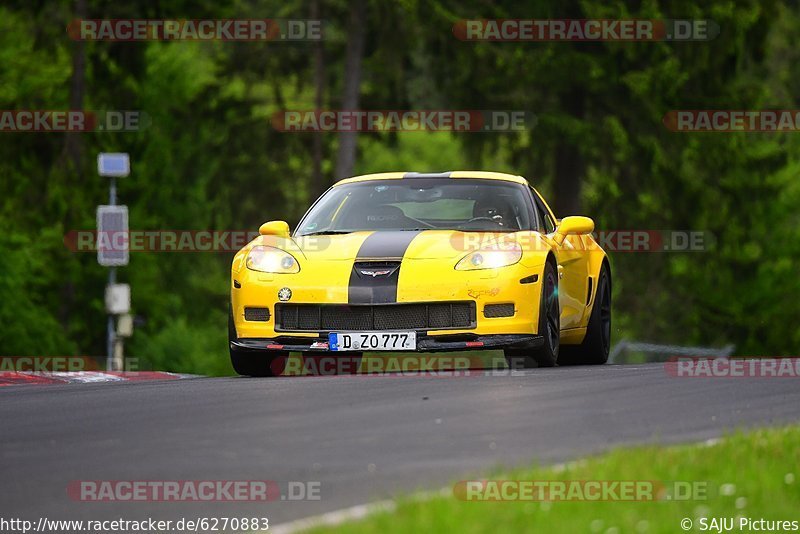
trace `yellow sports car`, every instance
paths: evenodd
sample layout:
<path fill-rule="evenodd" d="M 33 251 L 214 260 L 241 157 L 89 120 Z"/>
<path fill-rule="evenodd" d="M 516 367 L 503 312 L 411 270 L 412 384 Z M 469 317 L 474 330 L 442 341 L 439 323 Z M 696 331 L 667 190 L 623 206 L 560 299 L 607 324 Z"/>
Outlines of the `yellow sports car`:
<path fill-rule="evenodd" d="M 546 367 L 558 364 L 603 364 L 609 356 L 611 326 L 611 273 L 607 256 L 591 235 L 595 226 L 590 218 L 574 216 L 557 219 L 539 193 L 521 176 L 492 172 L 458 171 L 439 173 L 394 172 L 359 176 L 337 182 L 312 205 L 292 234 L 283 220 L 263 223 L 258 236 L 234 256 L 231 275 L 230 358 L 237 374 L 263 376 L 280 374 L 290 351 L 354 359 L 368 351 L 442 351 L 502 349 L 512 367 Z"/>

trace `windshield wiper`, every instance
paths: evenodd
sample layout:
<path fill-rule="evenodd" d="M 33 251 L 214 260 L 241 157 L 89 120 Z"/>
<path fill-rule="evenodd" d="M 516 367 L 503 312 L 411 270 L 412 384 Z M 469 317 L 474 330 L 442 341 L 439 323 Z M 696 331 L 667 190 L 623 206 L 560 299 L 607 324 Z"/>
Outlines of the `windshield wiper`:
<path fill-rule="evenodd" d="M 323 230 L 325 231 L 314 232 L 303 234 L 299 237 L 307 236 L 320 235 L 339 235 L 352 233 L 352 231 L 347 231 L 327 230 Z"/>
<path fill-rule="evenodd" d="M 352 233 L 358 231 L 415 231 L 436 230 L 440 228 L 396 228 L 398 229 L 363 230 L 344 231 L 334 230 L 325 230 L 321 231 L 302 234 L 298 237 L 310 236 L 327 235 L 339 235 Z"/>
<path fill-rule="evenodd" d="M 510 233 L 522 231 L 517 229 L 503 228 L 489 230 L 487 229 L 466 229 L 460 228 L 454 230 L 464 232 L 471 232 L 494 233 Z"/>

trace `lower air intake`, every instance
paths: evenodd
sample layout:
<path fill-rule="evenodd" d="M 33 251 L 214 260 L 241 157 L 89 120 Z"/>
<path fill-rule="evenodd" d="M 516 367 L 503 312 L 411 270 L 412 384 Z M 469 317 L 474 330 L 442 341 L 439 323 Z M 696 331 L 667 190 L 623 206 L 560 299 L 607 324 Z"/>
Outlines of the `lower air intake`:
<path fill-rule="evenodd" d="M 276 304 L 276 329 L 281 331 L 404 330 L 470 329 L 476 326 L 475 302 L 471 301 L 452 302 L 360 305 Z"/>

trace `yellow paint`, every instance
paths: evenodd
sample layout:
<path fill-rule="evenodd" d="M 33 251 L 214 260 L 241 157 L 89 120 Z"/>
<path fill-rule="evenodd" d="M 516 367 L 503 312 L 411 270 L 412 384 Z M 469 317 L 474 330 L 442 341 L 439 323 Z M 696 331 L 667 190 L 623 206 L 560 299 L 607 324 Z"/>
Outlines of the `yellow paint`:
<path fill-rule="evenodd" d="M 526 179 L 520 176 L 504 173 L 484 171 L 452 171 L 449 178 L 467 178 L 486 179 L 501 180 L 524 184 L 528 183 Z M 339 181 L 335 185 L 373 180 L 402 179 L 406 172 L 394 172 L 378 173 L 358 176 L 344 179 Z"/>
<path fill-rule="evenodd" d="M 566 235 L 559 246 L 556 232 L 545 235 L 528 230 L 506 235 L 502 238 L 516 240 L 523 249 L 523 258 L 514 265 L 489 270 L 455 271 L 455 263 L 475 249 L 466 249 L 464 243 L 471 239 L 481 243 L 490 242 L 496 234 L 439 230 L 421 232 L 410 244 L 403 258 L 397 292 L 397 302 L 430 302 L 475 300 L 477 312 L 477 328 L 464 330 L 430 331 L 431 336 L 467 332 L 481 335 L 496 334 L 537 334 L 539 305 L 544 267 L 548 253 L 556 258 L 562 276 L 559 281 L 559 296 L 561 307 L 562 344 L 576 344 L 582 342 L 594 302 L 593 294 L 587 304 L 588 280 L 593 277 L 593 293 L 606 254 L 590 235 Z M 292 290 L 291 303 L 316 303 L 347 304 L 349 281 L 354 260 L 362 243 L 373 232 L 362 231 L 341 235 L 288 238 L 272 235 L 259 236 L 235 255 L 232 266 L 232 275 L 241 285 L 240 290 L 231 286 L 231 301 L 237 335 L 241 338 L 270 338 L 282 334 L 274 330 L 274 308 L 279 290 L 286 287 Z M 261 244 L 283 248 L 298 260 L 301 270 L 294 274 L 265 274 L 246 269 L 244 259 L 251 246 Z M 477 171 L 456 171 L 450 177 L 495 179 L 527 184 L 524 178 L 508 174 Z M 485 318 L 483 312 L 485 304 L 514 303 L 516 312 L 511 318 Z M 269 307 L 272 317 L 269 322 L 244 321 L 245 306 Z M 342 180 L 336 185 L 376 179 L 401 179 L 405 172 L 366 175 Z M 536 283 L 521 284 L 520 280 L 535 274 L 540 276 Z M 318 337 L 318 332 L 290 332 L 292 336 Z M 545 202 L 551 217 L 557 219 Z"/>

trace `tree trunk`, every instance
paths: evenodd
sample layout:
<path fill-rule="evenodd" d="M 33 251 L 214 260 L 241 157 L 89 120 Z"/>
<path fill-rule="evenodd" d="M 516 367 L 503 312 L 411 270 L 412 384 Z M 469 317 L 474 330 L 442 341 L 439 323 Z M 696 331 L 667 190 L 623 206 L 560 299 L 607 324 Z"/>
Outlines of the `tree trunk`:
<path fill-rule="evenodd" d="M 582 176 L 584 172 L 584 167 L 580 155 L 578 147 L 571 143 L 563 142 L 557 146 L 555 166 L 556 177 L 554 191 L 554 210 L 557 217 L 562 218 L 566 216 L 580 214 L 580 200 Z"/>
<path fill-rule="evenodd" d="M 581 206 L 581 188 L 585 167 L 580 150 L 580 140 L 563 135 L 556 148 L 555 155 L 554 209 L 556 217 L 561 218 L 571 215 L 579 215 Z M 564 114 L 577 119 L 583 119 L 584 113 L 585 95 L 582 88 L 578 87 L 565 92 L 562 98 L 561 109 Z"/>
<path fill-rule="evenodd" d="M 323 132 L 319 131 L 313 134 L 312 145 L 312 160 L 313 158 L 311 191 L 312 201 L 322 193 L 325 187 L 325 183 L 322 172 L 323 150 Z M 323 45 L 321 40 L 316 40 L 313 45 L 314 51 L 314 75 L 315 97 L 315 110 L 318 112 L 322 110 L 324 95 L 325 80 L 324 73 L 324 62 Z M 316 20 L 320 20 L 320 15 L 319 0 L 311 0 L 311 19 Z"/>
<path fill-rule="evenodd" d="M 342 101 L 342 109 L 349 110 L 357 110 L 359 105 L 361 76 L 365 39 L 366 9 L 365 0 L 352 0 L 348 28 L 348 40 L 345 61 L 345 70 L 344 89 Z M 352 176 L 355 165 L 357 142 L 357 132 L 340 132 L 336 166 L 336 179 Z"/>
<path fill-rule="evenodd" d="M 69 98 L 70 110 L 82 110 L 85 92 L 85 65 L 86 61 L 85 50 L 85 42 L 76 39 L 73 43 L 72 69 Z M 83 146 L 82 139 L 83 133 L 79 132 L 65 134 L 65 152 L 75 172 L 80 176 L 83 172 Z M 75 0 L 75 19 L 87 19 L 87 0 Z"/>
<path fill-rule="evenodd" d="M 79 40 L 73 41 L 72 71 L 70 83 L 69 104 L 71 110 L 82 110 L 84 106 L 86 58 L 85 43 Z M 71 175 L 76 181 L 85 178 L 83 164 L 83 132 L 70 132 L 65 134 L 64 155 L 72 168 L 65 173 L 68 180 Z M 60 287 L 60 304 L 58 314 L 58 318 L 64 330 L 68 332 L 69 322 L 73 314 L 75 298 L 75 286 L 72 280 L 66 279 Z M 75 0 L 74 9 L 75 9 L 74 18 L 81 19 L 88 19 L 87 0 Z M 70 225 L 69 221 L 74 219 L 72 212 L 74 208 L 70 208 L 65 215 L 65 224 Z"/>

